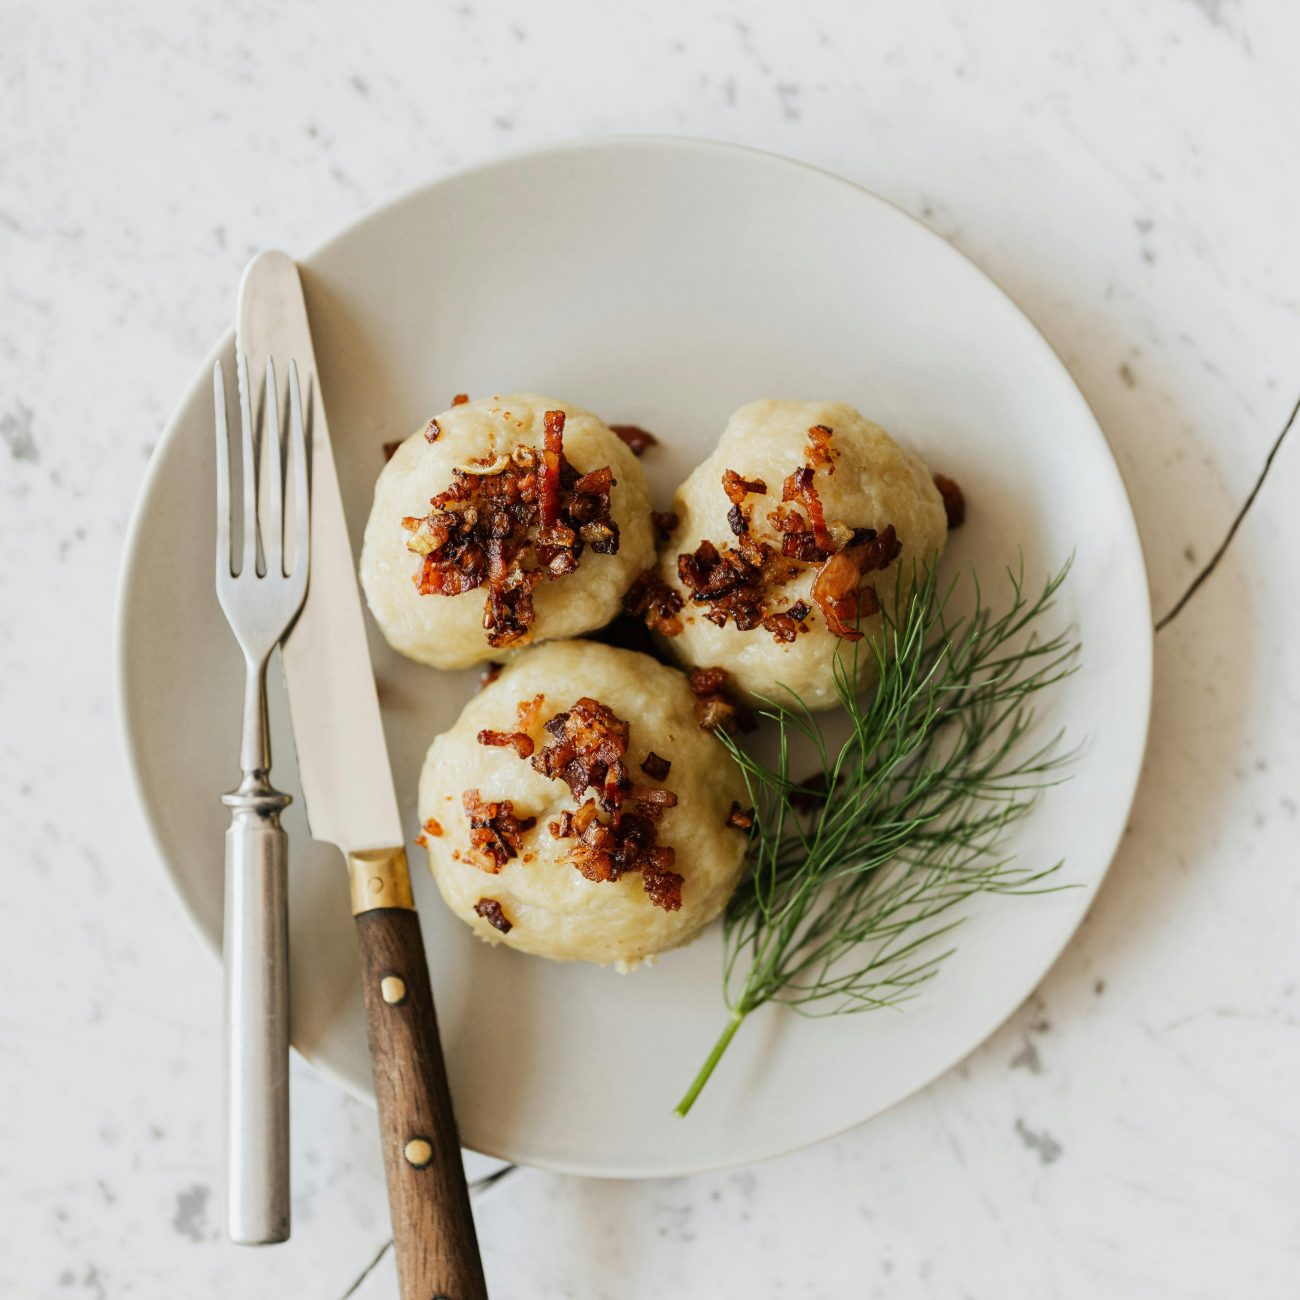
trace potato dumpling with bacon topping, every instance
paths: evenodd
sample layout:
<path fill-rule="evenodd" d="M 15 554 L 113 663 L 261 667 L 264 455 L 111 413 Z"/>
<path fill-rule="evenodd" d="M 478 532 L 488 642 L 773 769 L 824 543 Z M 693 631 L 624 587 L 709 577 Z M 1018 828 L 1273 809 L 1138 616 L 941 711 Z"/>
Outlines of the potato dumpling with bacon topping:
<path fill-rule="evenodd" d="M 846 668 L 852 664 L 854 642 L 881 636 L 881 603 L 893 599 L 899 574 L 908 582 L 944 548 L 949 520 L 958 523 L 963 505 L 959 488 L 948 479 L 933 479 L 921 461 L 845 403 L 762 400 L 745 405 L 732 416 L 714 452 L 679 487 L 657 570 L 640 576 L 625 598 L 626 609 L 643 617 L 687 666 L 725 668 L 743 697 L 777 697 L 785 686 L 813 710 L 835 706 L 834 658 L 838 648 Z M 858 650 L 859 685 L 867 685 L 875 667 L 871 646 L 864 641 Z"/>
<path fill-rule="evenodd" d="M 515 660 L 468 703 L 456 724 L 432 743 L 420 777 L 419 805 L 430 866 L 446 904 L 484 939 L 557 960 L 580 960 L 628 969 L 656 953 L 683 943 L 719 914 L 739 881 L 750 821 L 742 775 L 713 735 L 701 727 L 695 694 L 682 673 L 639 653 L 581 640 L 546 643 Z"/>
<path fill-rule="evenodd" d="M 529 393 L 459 402 L 398 445 L 379 477 L 364 540 L 360 573 L 368 603 L 388 641 L 403 654 L 441 668 L 457 668 L 496 658 L 532 642 L 574 636 L 604 625 L 618 611 L 620 598 L 635 575 L 654 561 L 649 489 L 642 469 L 622 439 L 594 415 L 569 404 Z"/>

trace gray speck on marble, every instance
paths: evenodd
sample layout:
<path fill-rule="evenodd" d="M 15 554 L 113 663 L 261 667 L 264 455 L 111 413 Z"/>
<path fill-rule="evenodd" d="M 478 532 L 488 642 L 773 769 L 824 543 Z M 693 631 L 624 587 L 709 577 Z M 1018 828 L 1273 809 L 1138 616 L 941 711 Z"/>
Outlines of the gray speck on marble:
<path fill-rule="evenodd" d="M 1131 389 L 1136 387 L 1136 375 L 1131 365 L 1126 361 L 1121 363 L 1118 369 L 1119 376 L 1125 385 Z"/>
<path fill-rule="evenodd" d="M 779 83 L 773 86 L 781 106 L 783 117 L 788 121 L 798 121 L 801 117 L 801 113 L 798 103 L 801 87 L 792 83 Z"/>
<path fill-rule="evenodd" d="M 358 74 L 353 74 L 349 79 L 349 83 L 358 95 L 364 98 L 370 96 L 370 89 L 369 85 L 363 77 Z"/>
<path fill-rule="evenodd" d="M 40 452 L 33 435 L 33 410 L 21 402 L 16 402 L 12 410 L 0 417 L 0 436 L 8 447 L 13 459 L 36 464 L 40 458 Z"/>
<path fill-rule="evenodd" d="M 1043 1072 L 1042 1060 L 1036 1045 L 1031 1040 L 1026 1040 L 1023 1047 L 1010 1062 L 1009 1068 L 1014 1069 L 1021 1068 L 1026 1069 L 1029 1073 L 1037 1075 Z"/>
<path fill-rule="evenodd" d="M 1095 995 L 1100 996 L 1104 993 L 1106 987 L 1104 979 L 1099 979 L 1095 982 L 1093 990 Z"/>
<path fill-rule="evenodd" d="M 172 1221 L 173 1229 L 179 1234 L 193 1241 L 202 1241 L 206 1236 L 206 1209 L 211 1196 L 211 1187 L 197 1183 L 177 1195 L 175 1212 Z"/>
<path fill-rule="evenodd" d="M 509 131 L 513 130 L 515 124 L 513 119 L 499 114 L 492 119 L 492 124 L 494 129 L 502 131 Z"/>
<path fill-rule="evenodd" d="M 1015 1131 L 1025 1146 L 1038 1154 L 1040 1162 L 1045 1165 L 1050 1164 L 1059 1159 L 1063 1152 L 1061 1144 L 1045 1130 L 1037 1132 L 1029 1128 L 1020 1117 L 1015 1122 Z"/>

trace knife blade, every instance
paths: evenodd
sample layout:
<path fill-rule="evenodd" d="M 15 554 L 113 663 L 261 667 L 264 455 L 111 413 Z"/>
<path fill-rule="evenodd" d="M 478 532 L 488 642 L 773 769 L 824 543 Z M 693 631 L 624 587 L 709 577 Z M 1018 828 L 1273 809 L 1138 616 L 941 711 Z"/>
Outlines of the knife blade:
<path fill-rule="evenodd" d="M 395 793 L 366 639 L 364 619 L 298 266 L 286 254 L 266 251 L 251 262 L 241 282 L 237 337 L 253 374 L 273 356 L 286 374 L 290 358 L 296 363 L 312 464 L 311 575 L 305 607 L 283 647 L 283 664 L 303 795 L 312 836 L 336 844 L 347 858 L 371 1059 L 402 1300 L 429 1300 L 430 1295 L 485 1300 L 487 1296 L 444 1063 L 420 927 L 410 884 Z"/>
<path fill-rule="evenodd" d="M 287 384 L 288 358 L 296 360 L 313 471 L 312 574 L 307 603 L 283 649 L 283 665 L 309 827 L 314 838 L 332 843 L 345 852 L 401 846 L 404 842 L 377 699 L 352 553 L 297 264 L 283 252 L 260 253 L 246 268 L 240 287 L 236 346 L 247 356 L 246 374 L 262 375 L 273 352 L 280 382 Z M 287 410 L 287 391 L 280 394 L 280 410 Z"/>

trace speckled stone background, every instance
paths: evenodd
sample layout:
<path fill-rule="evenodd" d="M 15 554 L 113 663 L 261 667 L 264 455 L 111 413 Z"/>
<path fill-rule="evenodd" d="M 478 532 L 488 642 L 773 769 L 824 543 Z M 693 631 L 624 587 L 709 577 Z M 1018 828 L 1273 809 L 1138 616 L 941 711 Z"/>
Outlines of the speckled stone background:
<path fill-rule="evenodd" d="M 478 1185 L 477 1215 L 494 1297 L 891 1297 L 1290 1297 L 1300 1293 L 1300 851 L 1300 663 L 1300 434 L 1284 435 L 1300 392 L 1300 12 L 1286 0 L 1147 0 L 873 3 L 417 3 L 281 5 L 5 0 L 0 7 L 0 699 L 0 1294 L 10 1298 L 395 1296 L 373 1115 L 295 1062 L 295 1234 L 290 1245 L 257 1252 L 224 1245 L 216 1216 L 219 974 L 174 905 L 129 791 L 111 700 L 111 619 L 120 545 L 149 454 L 171 407 L 229 317 L 241 264 L 262 245 L 302 251 L 371 205 L 446 168 L 544 140 L 610 132 L 683 132 L 765 146 L 841 171 L 921 217 L 1007 286 L 1061 352 L 1101 419 L 1132 494 L 1148 558 L 1159 637 L 1152 742 L 1128 837 L 1087 924 L 1029 1003 L 964 1065 L 882 1118 L 836 1141 L 757 1168 L 667 1182 L 602 1184 L 520 1170 Z"/>

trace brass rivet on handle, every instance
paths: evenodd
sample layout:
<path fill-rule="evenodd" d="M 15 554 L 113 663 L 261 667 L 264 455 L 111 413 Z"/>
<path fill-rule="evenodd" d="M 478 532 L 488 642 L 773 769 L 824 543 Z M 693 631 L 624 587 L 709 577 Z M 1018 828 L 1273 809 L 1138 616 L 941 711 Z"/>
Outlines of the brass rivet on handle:
<path fill-rule="evenodd" d="M 413 1138 L 407 1142 L 404 1148 L 404 1156 L 413 1167 L 420 1168 L 427 1166 L 431 1161 L 433 1154 L 433 1149 L 430 1143 L 422 1138 Z"/>
<path fill-rule="evenodd" d="M 398 1005 L 404 1001 L 407 991 L 405 983 L 400 977 L 393 975 L 382 977 L 380 984 L 381 995 L 384 1001 L 391 1005 Z"/>

